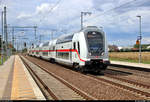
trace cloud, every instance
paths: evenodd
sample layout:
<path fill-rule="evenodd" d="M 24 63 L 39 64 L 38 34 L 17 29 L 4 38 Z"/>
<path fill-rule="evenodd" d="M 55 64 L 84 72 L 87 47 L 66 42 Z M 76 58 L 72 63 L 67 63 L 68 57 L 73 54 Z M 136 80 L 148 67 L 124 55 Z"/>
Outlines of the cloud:
<path fill-rule="evenodd" d="M 24 13 L 23 11 L 22 13 L 20 13 L 17 17 L 17 19 L 27 19 L 32 17 L 32 15 Z"/>
<path fill-rule="evenodd" d="M 86 11 L 92 12 L 92 15 L 87 15 L 83 17 L 84 19 L 84 26 L 93 25 L 98 27 L 102 26 L 105 32 L 107 32 L 109 40 L 112 41 L 112 39 L 123 39 L 124 35 L 128 36 L 138 34 L 139 30 L 139 19 L 135 16 L 140 15 L 142 16 L 142 33 L 146 34 L 150 32 L 149 26 L 150 22 L 149 18 L 150 16 L 150 2 L 147 0 L 61 0 L 59 4 L 57 5 L 56 5 L 58 0 L 54 1 L 50 0 L 32 0 L 31 2 L 27 0 L 26 1 L 14 0 L 15 2 L 8 0 L 10 2 L 10 1 L 13 3 L 9 6 L 8 11 L 8 21 L 15 25 L 37 25 L 39 30 L 43 30 L 42 32 L 38 32 L 40 33 L 48 35 L 49 34 L 51 29 L 64 29 L 68 31 L 65 32 L 72 32 L 80 30 L 80 18 L 81 12 Z M 58 31 L 57 33 L 61 34 L 63 33 L 59 30 Z M 23 6 L 19 4 L 26 4 L 26 5 L 22 7 Z M 128 43 L 121 42 L 122 44 L 126 44 Z M 130 43 L 129 42 L 132 40 L 130 40 L 126 42 Z M 119 8 L 120 5 L 124 5 L 120 7 Z M 121 36 L 117 36 L 120 34 Z M 116 36 L 118 37 L 112 37 Z M 112 9 L 115 8 L 117 9 Z M 12 19 L 14 20 L 9 20 Z"/>
<path fill-rule="evenodd" d="M 150 44 L 150 37 L 145 37 L 142 39 L 142 43 L 146 43 Z"/>
<path fill-rule="evenodd" d="M 41 5 L 36 7 L 36 14 L 42 14 L 51 13 L 49 12 L 53 10 L 53 12 L 56 8 L 57 10 L 57 5 L 55 8 L 55 5 L 51 3 L 52 4 L 46 3 L 42 3 Z"/>

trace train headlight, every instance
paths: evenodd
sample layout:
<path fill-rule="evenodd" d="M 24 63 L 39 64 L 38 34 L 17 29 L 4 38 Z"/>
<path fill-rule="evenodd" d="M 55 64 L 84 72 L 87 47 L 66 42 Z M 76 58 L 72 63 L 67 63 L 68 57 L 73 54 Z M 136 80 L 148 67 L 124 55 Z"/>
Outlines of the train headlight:
<path fill-rule="evenodd" d="M 91 53 L 88 53 L 88 56 L 91 56 Z"/>
<path fill-rule="evenodd" d="M 103 57 L 104 53 L 104 52 L 102 52 L 101 54 Z"/>

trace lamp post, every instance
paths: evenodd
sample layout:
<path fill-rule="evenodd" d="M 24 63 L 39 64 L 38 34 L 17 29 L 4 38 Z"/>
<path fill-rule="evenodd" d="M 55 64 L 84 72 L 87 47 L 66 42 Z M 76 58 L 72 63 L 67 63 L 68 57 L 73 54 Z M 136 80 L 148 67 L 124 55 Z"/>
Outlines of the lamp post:
<path fill-rule="evenodd" d="M 2 26 L 1 31 L 2 29 L 1 42 L 1 64 L 3 64 L 3 38 L 4 40 L 3 35 L 3 27 L 4 29 L 3 20 L 3 12 L 2 10 L 1 18 L 2 22 Z"/>
<path fill-rule="evenodd" d="M 139 33 L 139 63 L 141 63 L 141 42 L 142 38 L 141 31 L 141 16 L 135 16 L 139 18 L 139 30 L 140 28 Z"/>
<path fill-rule="evenodd" d="M 81 12 L 81 31 L 83 28 L 83 15 L 88 15 L 86 14 L 90 15 L 93 13 L 90 12 Z"/>

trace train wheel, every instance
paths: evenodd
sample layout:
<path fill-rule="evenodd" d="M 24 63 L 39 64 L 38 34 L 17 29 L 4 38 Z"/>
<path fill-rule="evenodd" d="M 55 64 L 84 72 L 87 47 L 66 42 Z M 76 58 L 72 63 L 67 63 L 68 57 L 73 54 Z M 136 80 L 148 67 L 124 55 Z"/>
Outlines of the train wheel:
<path fill-rule="evenodd" d="M 85 67 L 80 67 L 80 72 L 85 74 L 86 70 L 85 72 Z"/>
<path fill-rule="evenodd" d="M 102 73 L 100 72 L 102 71 L 98 70 L 94 72 L 98 75 Z"/>
<path fill-rule="evenodd" d="M 106 70 L 107 69 L 107 65 L 103 65 L 103 70 Z"/>
<path fill-rule="evenodd" d="M 73 67 L 74 69 L 78 71 L 79 71 L 79 64 L 75 63 L 74 62 Z"/>

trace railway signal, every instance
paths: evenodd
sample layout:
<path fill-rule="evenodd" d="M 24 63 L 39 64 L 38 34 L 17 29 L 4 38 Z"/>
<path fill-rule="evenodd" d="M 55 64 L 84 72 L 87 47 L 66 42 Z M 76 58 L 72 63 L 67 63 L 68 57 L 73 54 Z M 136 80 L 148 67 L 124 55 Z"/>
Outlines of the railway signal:
<path fill-rule="evenodd" d="M 138 39 L 136 42 L 136 45 L 139 45 L 140 43 Z"/>

